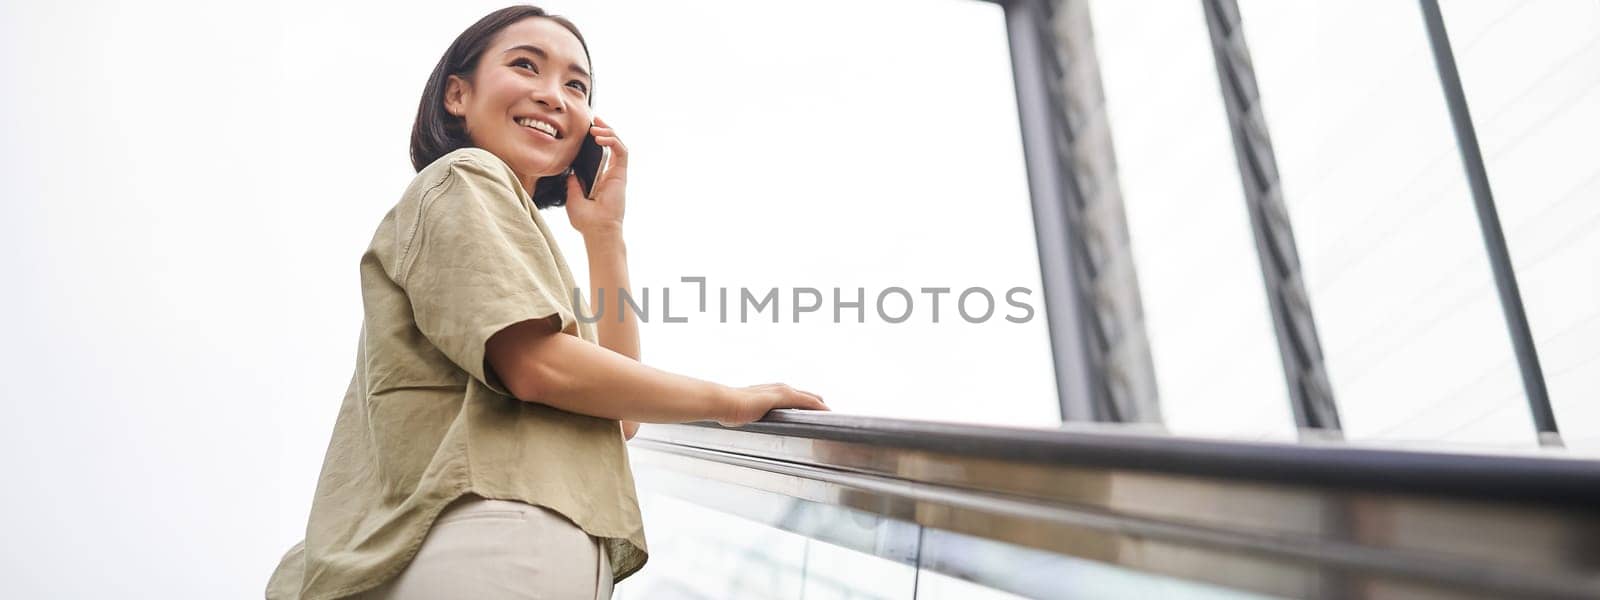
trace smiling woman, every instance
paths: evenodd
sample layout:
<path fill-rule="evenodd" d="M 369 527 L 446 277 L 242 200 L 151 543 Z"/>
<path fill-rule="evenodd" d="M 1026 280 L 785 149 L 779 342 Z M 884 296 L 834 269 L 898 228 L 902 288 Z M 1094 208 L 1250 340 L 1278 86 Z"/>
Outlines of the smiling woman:
<path fill-rule="evenodd" d="M 562 154 L 575 147 L 571 140 L 582 140 L 593 117 L 591 109 L 593 84 L 587 44 L 575 25 L 563 17 L 545 14 L 536 7 L 515 7 L 494 13 L 461 35 L 429 77 L 414 126 L 411 153 L 413 165 L 419 171 L 449 152 L 469 146 L 479 146 L 506 160 L 518 174 L 562 172 L 575 156 Z M 565 198 L 565 185 L 561 177 L 547 177 L 523 184 L 531 189 L 538 208 L 563 205 Z"/>
<path fill-rule="evenodd" d="M 582 295 L 539 209 L 561 205 L 585 242 L 595 299 L 618 298 L 629 287 L 622 226 L 628 152 L 611 127 L 591 112 L 592 79 L 586 42 L 572 23 L 528 5 L 490 13 L 459 36 L 433 70 L 419 107 L 410 150 L 418 175 L 380 224 L 360 264 L 364 319 L 355 371 L 340 410 L 322 467 L 304 541 L 286 553 L 268 584 L 268 598 L 602 598 L 647 561 L 644 532 L 625 444 L 641 422 L 664 423 L 715 420 L 729 426 L 750 423 L 775 408 L 827 409 L 818 396 L 779 384 L 734 388 L 650 368 L 639 362 L 638 324 L 631 311 L 597 322 L 576 319 Z M 573 168 L 585 143 L 610 151 L 612 157 L 585 193 Z"/>

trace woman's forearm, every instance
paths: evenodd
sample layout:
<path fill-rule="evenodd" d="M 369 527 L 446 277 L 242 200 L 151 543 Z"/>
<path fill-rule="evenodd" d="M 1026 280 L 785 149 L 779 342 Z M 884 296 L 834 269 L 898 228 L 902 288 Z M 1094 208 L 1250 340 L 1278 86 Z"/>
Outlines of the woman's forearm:
<path fill-rule="evenodd" d="M 635 360 L 640 360 L 641 350 L 636 316 L 630 311 L 624 311 L 621 296 L 621 290 L 631 290 L 629 279 L 625 245 L 620 230 L 614 234 L 594 234 L 585 236 L 585 240 L 592 288 L 590 292 L 591 315 L 603 315 L 603 304 L 610 304 L 616 307 L 611 318 L 601 318 L 597 323 L 597 332 L 602 346 Z M 624 439 L 630 441 L 640 427 L 638 422 L 622 419 L 621 426 Z M 611 290 L 608 295 L 600 290 Z"/>
<path fill-rule="evenodd" d="M 600 315 L 596 324 L 600 345 L 635 360 L 640 360 L 641 354 L 637 316 L 620 300 L 623 293 L 631 294 L 625 242 L 620 231 L 588 234 L 584 237 L 589 263 L 591 316 Z"/>
<path fill-rule="evenodd" d="M 487 349 L 490 365 L 514 396 L 522 400 L 542 403 L 571 412 L 617 420 L 653 423 L 676 423 L 700 420 L 721 420 L 736 411 L 731 389 L 722 385 L 653 368 L 609 349 L 567 334 L 555 332 L 555 324 L 547 320 L 526 322 L 506 328 L 490 338 Z"/>

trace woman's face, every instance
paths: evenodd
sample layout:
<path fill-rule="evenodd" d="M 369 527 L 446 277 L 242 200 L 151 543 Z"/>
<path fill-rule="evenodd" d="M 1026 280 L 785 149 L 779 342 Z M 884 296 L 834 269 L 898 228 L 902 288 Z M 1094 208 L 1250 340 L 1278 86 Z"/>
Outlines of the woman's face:
<path fill-rule="evenodd" d="M 528 190 L 539 177 L 560 174 L 573 162 L 592 121 L 588 100 L 591 81 L 583 47 L 577 38 L 561 25 L 548 19 L 535 17 L 516 22 L 498 33 L 482 54 L 470 82 L 452 75 L 445 94 L 445 107 L 451 114 L 463 118 L 473 144 L 494 154 L 509 163 Z"/>

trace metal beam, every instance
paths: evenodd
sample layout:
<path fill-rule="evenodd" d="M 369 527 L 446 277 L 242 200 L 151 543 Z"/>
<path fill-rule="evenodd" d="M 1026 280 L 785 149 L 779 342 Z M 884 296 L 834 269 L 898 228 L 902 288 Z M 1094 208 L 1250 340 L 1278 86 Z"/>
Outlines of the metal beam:
<path fill-rule="evenodd" d="M 1003 3 L 1006 15 L 1045 296 L 1063 421 L 1161 422 L 1153 367 L 1114 160 L 1086 0 L 1018 0 Z"/>
<path fill-rule="evenodd" d="M 1260 104 L 1260 95 L 1235 0 L 1202 0 L 1234 145 L 1285 376 L 1297 426 L 1305 437 L 1339 437 L 1341 427 L 1307 292 L 1305 288 L 1295 240 L 1284 202 L 1273 150 Z"/>
<path fill-rule="evenodd" d="M 1437 0 L 1420 0 L 1430 44 L 1474 201 L 1482 235 L 1495 279 L 1500 302 L 1520 369 L 1523 385 L 1541 446 L 1558 446 L 1562 444 L 1534 342 L 1505 238 L 1497 212 L 1459 74 Z"/>

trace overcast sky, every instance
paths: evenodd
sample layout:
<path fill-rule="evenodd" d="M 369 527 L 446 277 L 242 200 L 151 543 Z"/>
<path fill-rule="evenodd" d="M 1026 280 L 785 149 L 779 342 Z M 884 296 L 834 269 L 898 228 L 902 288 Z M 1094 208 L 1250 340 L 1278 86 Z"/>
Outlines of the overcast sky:
<path fill-rule="evenodd" d="M 21 597 L 255 597 L 282 551 L 301 537 L 318 467 L 353 363 L 361 313 L 356 261 L 412 175 L 405 149 L 422 82 L 452 37 L 500 2 L 89 3 L 0 3 L 1 165 L 0 269 L 9 343 L 0 346 L 8 494 L 3 574 Z M 831 0 L 786 6 L 733 2 L 547 3 L 582 26 L 593 52 L 597 108 L 632 150 L 627 233 L 635 287 L 672 290 L 674 314 L 691 307 L 696 288 L 680 277 L 705 276 L 711 287 L 780 289 L 783 323 L 717 323 L 714 313 L 643 325 L 643 358 L 652 365 L 739 386 L 779 380 L 822 393 L 839 412 L 1048 427 L 1058 418 L 1004 24 L 996 5 L 954 0 Z M 1530 448 L 1533 434 L 1416 7 L 1409 2 L 1241 1 L 1335 393 L 1352 440 Z M 1093 2 L 1110 119 L 1167 424 L 1175 434 L 1292 440 L 1289 411 L 1200 7 L 1198 2 Z M 1600 234 L 1600 151 L 1600 8 L 1591 2 L 1447 2 L 1445 8 L 1561 424 L 1579 451 L 1600 446 Z M 1032 320 L 965 323 L 945 296 L 936 324 L 922 294 L 908 322 L 831 323 L 831 304 L 789 323 L 792 289 L 875 293 L 893 286 L 1032 290 Z M 588 276 L 580 240 L 559 209 L 544 213 L 577 276 Z"/>

